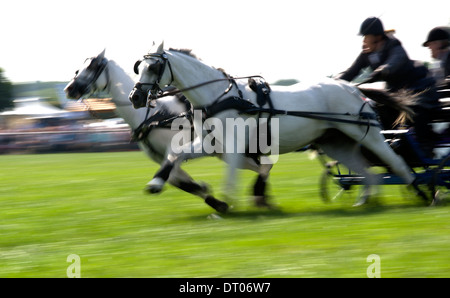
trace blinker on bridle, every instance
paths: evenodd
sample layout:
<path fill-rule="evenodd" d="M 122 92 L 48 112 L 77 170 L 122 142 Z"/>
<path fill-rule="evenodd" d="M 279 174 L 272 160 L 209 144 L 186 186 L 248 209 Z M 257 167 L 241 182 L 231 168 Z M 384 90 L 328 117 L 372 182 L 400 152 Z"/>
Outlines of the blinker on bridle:
<path fill-rule="evenodd" d="M 172 68 L 167 55 L 164 51 L 162 54 L 156 53 L 148 54 L 143 56 L 144 59 L 158 58 L 163 60 L 162 68 L 160 60 L 156 63 L 149 66 L 149 71 L 158 71 L 157 67 L 159 67 L 158 79 L 153 83 L 145 83 L 137 82 L 131 94 L 138 95 L 139 98 L 146 96 L 147 102 L 146 107 L 155 107 L 154 101 L 160 98 L 174 95 L 217 82 L 228 81 L 229 85 L 227 89 L 214 101 L 217 102 L 232 89 L 232 87 L 236 85 L 235 79 L 242 79 L 260 77 L 259 75 L 233 78 L 234 77 L 228 76 L 224 71 L 225 78 L 211 80 L 194 85 L 181 90 L 177 89 L 165 92 L 158 86 L 164 73 L 166 65 L 168 64 L 171 75 L 171 82 L 166 85 L 171 85 L 173 83 L 174 79 Z M 137 60 L 134 66 L 134 72 L 139 75 L 139 71 L 138 67 L 143 60 Z M 142 86 L 152 86 L 146 91 L 142 90 Z M 238 89 L 240 98 L 242 98 L 242 92 Z"/>
<path fill-rule="evenodd" d="M 82 89 L 80 93 L 84 95 L 85 94 L 89 92 L 92 86 L 96 86 L 95 85 L 95 83 L 101 74 L 105 69 L 107 65 L 108 61 L 106 58 L 102 58 L 102 60 L 98 63 L 98 67 L 96 68 L 93 76 L 91 81 L 86 84 Z M 87 68 L 89 69 L 94 61 L 99 58 L 93 58 L 90 64 Z M 79 70 L 75 71 L 75 76 L 73 80 L 76 80 L 77 76 L 78 76 Z M 105 86 L 102 91 L 106 90 L 107 88 L 109 79 L 107 79 L 107 82 Z M 106 72 L 106 75 L 109 76 L 108 72 Z M 94 90 L 98 88 L 94 87 Z"/>
<path fill-rule="evenodd" d="M 147 90 L 148 94 L 146 95 L 147 101 L 147 106 L 154 106 L 151 102 L 160 96 L 164 92 L 159 85 L 166 68 L 166 65 L 168 65 L 170 71 L 171 79 L 170 83 L 166 85 L 171 85 L 174 79 L 172 68 L 169 60 L 167 54 L 164 52 L 160 54 L 158 53 L 147 54 L 142 57 L 145 59 L 157 58 L 158 59 L 156 63 L 149 66 L 149 70 L 154 71 L 158 71 L 158 77 L 154 83 L 144 83 L 138 82 L 135 86 L 135 90 L 139 93 L 145 93 L 141 86 L 152 86 Z M 134 72 L 139 75 L 139 71 L 138 67 L 143 60 L 138 60 L 134 66 Z"/>

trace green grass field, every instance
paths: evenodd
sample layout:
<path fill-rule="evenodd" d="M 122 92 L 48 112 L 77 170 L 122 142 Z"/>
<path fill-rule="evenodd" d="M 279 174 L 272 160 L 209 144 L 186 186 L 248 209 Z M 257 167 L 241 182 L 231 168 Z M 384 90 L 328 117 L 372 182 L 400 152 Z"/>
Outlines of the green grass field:
<path fill-rule="evenodd" d="M 317 160 L 309 160 L 306 153 L 294 153 L 282 156 L 272 171 L 270 192 L 279 207 L 278 211 L 258 210 L 249 203 L 250 186 L 256 176 L 250 172 L 240 172 L 239 196 L 234 212 L 212 219 L 213 210 L 198 198 L 168 186 L 161 195 L 150 195 L 143 192 L 144 186 L 151 178 L 157 167 L 141 152 L 29 155 L 0 155 L 0 277 L 66 277 L 68 265 L 67 258 L 71 253 L 80 256 L 81 277 L 316 277 L 367 277 L 367 257 L 372 254 L 379 255 L 381 277 L 450 277 L 450 206 L 424 207 L 421 201 L 405 194 L 402 186 L 386 186 L 381 188 L 382 194 L 370 205 L 353 208 L 354 198 L 345 196 L 331 204 L 324 204 L 318 196 L 318 181 L 322 169 Z M 211 157 L 189 162 L 183 166 L 196 179 L 205 181 L 213 187 L 216 196 L 220 199 L 223 174 L 223 163 Z"/>

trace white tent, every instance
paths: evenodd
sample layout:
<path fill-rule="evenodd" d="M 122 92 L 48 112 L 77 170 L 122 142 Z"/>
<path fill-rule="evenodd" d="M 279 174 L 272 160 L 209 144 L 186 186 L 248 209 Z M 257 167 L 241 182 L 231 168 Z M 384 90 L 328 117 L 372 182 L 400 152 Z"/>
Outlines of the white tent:
<path fill-rule="evenodd" d="M 0 116 L 23 116 L 36 117 L 49 116 L 64 117 L 68 115 L 68 111 L 60 109 L 49 104 L 41 101 L 37 96 L 32 98 L 28 98 L 18 99 L 14 100 L 15 108 L 11 110 L 0 113 Z"/>

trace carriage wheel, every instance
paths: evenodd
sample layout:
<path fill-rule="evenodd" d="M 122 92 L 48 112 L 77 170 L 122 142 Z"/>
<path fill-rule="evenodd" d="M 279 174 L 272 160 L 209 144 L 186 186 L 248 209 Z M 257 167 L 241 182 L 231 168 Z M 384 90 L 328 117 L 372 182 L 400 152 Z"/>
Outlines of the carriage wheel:
<path fill-rule="evenodd" d="M 434 171 L 430 187 L 431 187 L 433 198 L 431 205 L 438 205 L 444 202 L 450 194 L 450 155 L 446 156 L 440 164 Z"/>
<path fill-rule="evenodd" d="M 342 167 L 337 161 L 332 161 L 325 164 L 325 168 L 321 175 L 319 182 L 320 192 L 320 197 L 325 203 L 329 203 L 341 197 L 344 193 L 348 194 L 351 187 L 350 185 L 343 185 L 340 179 L 341 175 Z"/>

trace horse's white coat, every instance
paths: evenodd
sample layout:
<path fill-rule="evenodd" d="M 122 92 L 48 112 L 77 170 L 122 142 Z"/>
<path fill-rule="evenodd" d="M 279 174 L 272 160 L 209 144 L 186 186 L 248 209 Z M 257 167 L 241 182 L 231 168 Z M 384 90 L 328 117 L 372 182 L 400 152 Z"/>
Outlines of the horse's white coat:
<path fill-rule="evenodd" d="M 117 63 L 109 59 L 105 69 L 99 76 L 95 83 L 96 89 L 101 90 L 106 87 L 111 96 L 116 106 L 116 113 L 125 120 L 134 131 L 145 119 L 147 109 L 134 109 L 130 101 L 128 96 L 134 85 L 134 81 Z M 171 145 L 172 139 L 179 131 L 165 128 L 154 128 L 147 137 L 148 142 L 151 143 L 153 152 L 142 142 L 139 143 L 140 148 L 153 160 L 159 164 L 166 160 L 172 150 Z M 164 107 L 176 114 L 181 113 L 185 111 L 185 105 L 178 100 L 174 95 L 157 101 L 156 107 L 151 109 L 148 117 L 152 116 L 157 111 Z M 192 178 L 177 163 L 171 172 L 168 181 L 176 183 L 185 181 L 189 183 L 193 182 Z M 271 167 L 260 167 L 250 158 L 244 158 L 243 168 L 252 170 L 262 175 L 264 179 L 268 178 L 269 172 Z M 90 61 L 86 61 L 75 79 L 67 85 L 66 89 L 77 79 L 89 78 L 93 74 L 87 69 Z M 166 181 L 157 178 L 150 181 L 147 185 L 152 192 L 157 192 L 161 191 Z M 207 187 L 202 187 L 205 189 L 196 194 L 205 199 L 209 195 L 209 191 Z M 186 146 L 197 146 L 201 140 L 197 136 L 192 143 Z M 189 158 L 198 158 L 204 156 L 204 154 L 192 154 Z M 96 58 L 103 59 L 105 54 L 103 50 Z"/>
<path fill-rule="evenodd" d="M 135 110 L 128 98 L 129 93 L 132 89 L 134 85 L 133 79 L 113 60 L 108 60 L 105 70 L 100 75 L 94 84 L 99 91 L 106 87 L 108 92 L 112 95 L 112 100 L 115 104 L 117 114 L 127 122 L 132 129 L 136 129 L 145 119 L 147 111 L 146 109 Z M 159 164 L 164 161 L 170 149 L 171 141 L 177 131 L 164 128 L 154 128 L 147 137 L 148 142 L 152 145 L 152 152 L 143 142 L 139 142 L 139 146 L 146 154 L 150 158 Z M 148 118 L 164 106 L 169 110 L 177 114 L 184 112 L 185 105 L 179 101 L 176 97 L 168 97 L 157 103 L 156 107 L 151 109 Z M 190 176 L 180 168 L 174 168 L 168 180 L 193 182 Z M 89 61 L 86 61 L 75 79 L 66 86 L 66 93 L 69 86 L 77 79 L 89 78 L 92 75 L 87 68 Z M 96 57 L 100 59 L 104 59 L 104 51 Z M 198 195 L 205 198 L 207 194 L 206 192 Z M 161 189 L 162 185 L 155 186 Z M 84 97 L 84 94 L 79 95 Z"/>
<path fill-rule="evenodd" d="M 345 138 L 332 140 L 335 142 L 321 142 L 321 146 L 327 154 L 366 176 L 369 184 L 375 183 L 375 178 L 366 170 L 367 166 L 358 150 L 355 150 L 358 142 L 368 148 L 409 184 L 414 180 L 407 165 L 384 141 L 379 129 L 372 126 L 366 134 L 367 127 L 351 124 L 282 115 L 275 115 L 279 120 L 279 132 L 278 145 L 280 154 L 291 152 L 315 141 L 330 129 L 337 129 Z M 358 115 L 363 103 L 358 90 L 343 82 L 330 79 L 311 85 L 298 84 L 288 87 L 272 87 L 271 97 L 276 109 L 291 111 L 327 112 Z M 211 80 L 219 79 L 224 77 L 222 72 L 189 55 L 175 50 L 164 51 L 164 45 L 162 42 L 157 49 L 156 54 L 166 54 L 171 67 L 166 67 L 160 81 L 160 87 L 171 84 L 180 90 Z M 206 85 L 183 93 L 194 106 L 200 108 L 210 104 L 221 95 L 228 86 L 228 81 L 224 81 Z M 236 168 L 240 167 L 243 155 L 224 152 L 225 158 L 228 164 L 226 190 L 230 192 L 234 190 L 236 178 Z M 158 74 L 151 73 L 146 69 L 156 58 L 144 60 L 140 67 L 140 83 L 155 83 Z M 246 81 L 239 80 L 238 84 L 244 98 L 254 103 L 256 99 L 255 93 L 248 88 Z M 227 110 L 213 116 L 225 122 L 226 118 L 248 117 L 239 114 L 234 110 Z M 234 87 L 228 95 L 240 96 Z M 373 112 L 369 106 L 365 104 L 363 112 Z M 355 120 L 357 116 L 337 116 Z"/>

